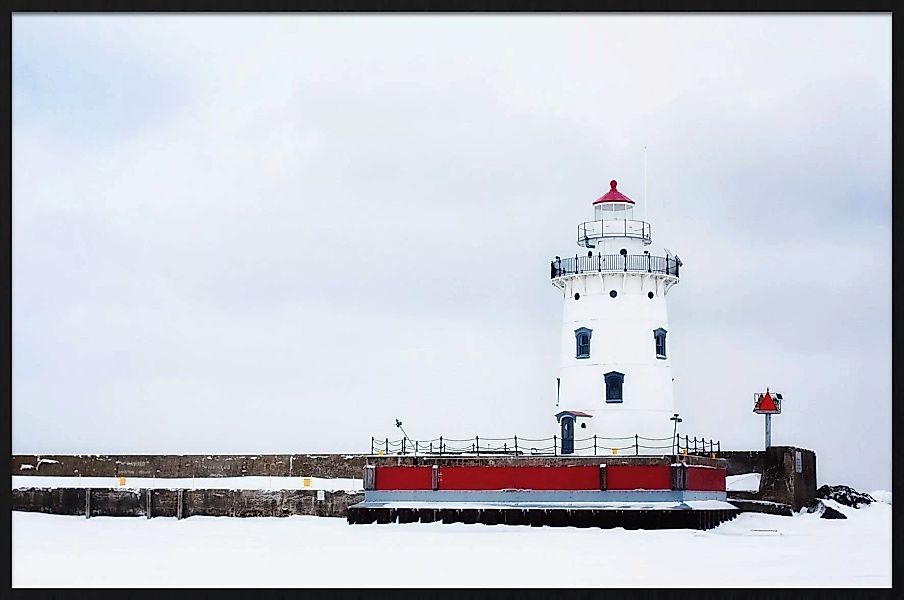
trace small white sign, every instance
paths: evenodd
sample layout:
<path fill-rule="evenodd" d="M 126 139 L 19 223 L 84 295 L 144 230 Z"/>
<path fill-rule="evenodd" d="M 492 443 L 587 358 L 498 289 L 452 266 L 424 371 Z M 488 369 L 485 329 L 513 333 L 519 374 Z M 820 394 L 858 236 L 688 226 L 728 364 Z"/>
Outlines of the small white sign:
<path fill-rule="evenodd" d="M 321 501 L 325 500 L 325 494 L 324 490 L 317 490 L 317 501 Z"/>
<path fill-rule="evenodd" d="M 795 451 L 795 471 L 798 473 L 802 473 L 802 453 L 799 451 Z"/>

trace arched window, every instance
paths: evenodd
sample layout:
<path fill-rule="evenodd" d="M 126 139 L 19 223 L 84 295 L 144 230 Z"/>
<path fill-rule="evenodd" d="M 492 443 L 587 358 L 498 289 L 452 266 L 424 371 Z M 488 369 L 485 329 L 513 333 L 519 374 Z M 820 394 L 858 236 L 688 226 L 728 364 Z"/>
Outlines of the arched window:
<path fill-rule="evenodd" d="M 606 389 L 606 403 L 621 403 L 623 400 L 623 391 L 624 373 L 613 371 L 604 374 Z"/>
<path fill-rule="evenodd" d="M 666 351 L 666 337 L 667 331 L 662 328 L 657 328 L 654 333 L 656 357 L 662 359 L 667 358 Z"/>
<path fill-rule="evenodd" d="M 592 330 L 588 328 L 583 327 L 575 330 L 576 346 L 576 358 L 581 359 L 590 357 L 590 345 Z"/>

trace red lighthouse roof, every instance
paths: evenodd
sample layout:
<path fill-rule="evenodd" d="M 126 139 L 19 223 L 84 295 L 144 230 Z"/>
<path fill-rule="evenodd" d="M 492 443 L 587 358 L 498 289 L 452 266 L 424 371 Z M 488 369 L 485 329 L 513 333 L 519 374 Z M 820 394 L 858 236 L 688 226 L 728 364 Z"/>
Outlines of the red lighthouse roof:
<path fill-rule="evenodd" d="M 610 190 L 605 194 L 592 203 L 594 205 L 606 202 L 622 202 L 632 204 L 635 202 L 617 190 L 617 180 L 610 180 Z"/>

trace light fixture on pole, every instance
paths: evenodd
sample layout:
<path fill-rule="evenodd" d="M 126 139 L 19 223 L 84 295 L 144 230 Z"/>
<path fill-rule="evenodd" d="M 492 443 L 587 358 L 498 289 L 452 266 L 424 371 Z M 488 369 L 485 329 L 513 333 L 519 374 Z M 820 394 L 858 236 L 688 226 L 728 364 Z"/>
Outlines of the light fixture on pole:
<path fill-rule="evenodd" d="M 674 425 L 672 443 L 673 455 L 677 456 L 677 424 L 683 421 L 679 416 L 679 413 L 674 413 L 673 417 L 669 418 L 674 422 Z"/>
<path fill-rule="evenodd" d="M 402 423 L 399 419 L 395 419 L 395 425 L 402 431 L 403 435 L 403 440 L 407 438 L 410 442 L 410 438 L 402 427 Z M 415 455 L 416 453 L 416 447 L 415 449 Z"/>

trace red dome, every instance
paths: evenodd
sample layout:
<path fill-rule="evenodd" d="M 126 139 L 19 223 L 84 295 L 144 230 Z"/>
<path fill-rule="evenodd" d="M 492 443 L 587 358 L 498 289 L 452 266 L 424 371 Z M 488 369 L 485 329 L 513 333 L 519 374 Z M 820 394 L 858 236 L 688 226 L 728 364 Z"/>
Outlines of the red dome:
<path fill-rule="evenodd" d="M 610 190 L 605 194 L 592 203 L 595 204 L 607 202 L 623 202 L 631 204 L 634 204 L 634 201 L 624 195 L 616 189 L 617 184 L 617 180 L 610 180 Z"/>

